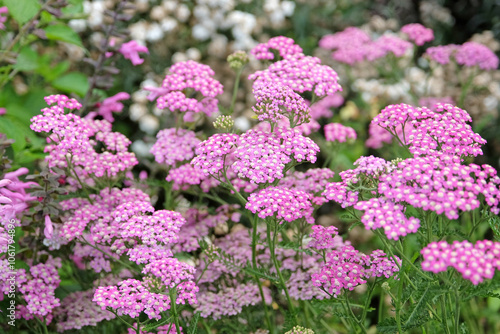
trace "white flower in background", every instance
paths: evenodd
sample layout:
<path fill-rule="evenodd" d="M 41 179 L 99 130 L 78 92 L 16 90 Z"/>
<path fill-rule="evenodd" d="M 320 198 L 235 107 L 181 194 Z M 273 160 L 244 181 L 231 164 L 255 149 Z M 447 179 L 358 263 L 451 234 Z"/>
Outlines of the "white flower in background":
<path fill-rule="evenodd" d="M 161 27 L 158 23 L 153 23 L 148 26 L 146 34 L 146 40 L 152 42 L 158 41 L 162 39 L 164 37 L 164 33 Z"/>
<path fill-rule="evenodd" d="M 134 23 L 129 26 L 130 34 L 132 39 L 137 41 L 142 44 L 145 42 L 147 33 L 148 26 L 146 22 L 144 21 L 141 21 Z"/>
<path fill-rule="evenodd" d="M 141 140 L 136 140 L 138 141 L 134 141 L 131 145 L 131 150 L 138 156 L 142 157 L 146 157 L 151 156 L 150 150 L 153 144 L 152 143 L 148 144 Z"/>
<path fill-rule="evenodd" d="M 164 32 L 169 32 L 173 30 L 177 27 L 178 24 L 176 20 L 171 17 L 167 17 L 160 21 L 160 23 L 161 27 Z"/>
<path fill-rule="evenodd" d="M 251 126 L 250 122 L 248 118 L 243 116 L 239 116 L 241 117 L 237 117 L 234 121 L 234 127 L 242 131 L 246 131 L 251 128 L 249 127 Z"/>
<path fill-rule="evenodd" d="M 129 116 L 132 121 L 136 121 L 147 114 L 148 110 L 145 104 L 138 103 L 134 103 L 130 106 L 129 111 Z"/>
<path fill-rule="evenodd" d="M 139 128 L 143 131 L 149 134 L 153 134 L 154 133 L 158 130 L 159 126 L 159 122 L 157 118 L 156 117 L 152 115 L 147 114 L 145 115 L 139 119 Z"/>

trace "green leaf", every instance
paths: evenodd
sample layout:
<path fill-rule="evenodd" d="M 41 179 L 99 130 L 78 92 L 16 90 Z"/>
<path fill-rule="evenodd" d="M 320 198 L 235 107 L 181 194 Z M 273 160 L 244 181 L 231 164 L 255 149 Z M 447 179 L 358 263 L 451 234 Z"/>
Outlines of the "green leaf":
<path fill-rule="evenodd" d="M 200 316 L 200 312 L 196 312 L 190 323 L 188 328 L 189 330 L 188 334 L 196 334 L 197 332 L 197 326 Z"/>
<path fill-rule="evenodd" d="M 496 216 L 491 216 L 488 220 L 488 222 L 494 234 L 495 240 L 500 241 L 500 219 L 499 217 L 495 215 Z"/>
<path fill-rule="evenodd" d="M 16 63 L 13 67 L 19 71 L 32 71 L 36 70 L 39 66 L 38 61 L 38 54 L 33 50 L 29 47 L 24 47 L 20 52 L 18 55 Z"/>
<path fill-rule="evenodd" d="M 71 93 L 75 93 L 80 96 L 83 97 L 89 89 L 89 85 L 87 77 L 83 73 L 77 72 L 72 72 L 60 77 L 52 82 L 52 86 L 64 92 Z"/>
<path fill-rule="evenodd" d="M 14 119 L 14 120 L 10 119 L 8 114 L 4 116 L 1 116 L 0 121 L 0 133 L 4 133 L 8 138 L 16 141 L 11 145 L 15 152 L 22 150 L 26 146 L 26 142 L 24 134 L 26 130 L 18 121 Z"/>
<path fill-rule="evenodd" d="M 78 34 L 72 29 L 68 25 L 58 24 L 56 25 L 51 25 L 44 29 L 45 32 L 48 39 L 51 40 L 61 41 L 73 44 L 79 46 L 83 48 L 82 42 Z"/>
<path fill-rule="evenodd" d="M 19 24 L 19 25 L 23 25 L 35 16 L 38 12 L 41 6 L 38 0 L 4 0 L 4 4 L 8 7 L 9 13 Z"/>

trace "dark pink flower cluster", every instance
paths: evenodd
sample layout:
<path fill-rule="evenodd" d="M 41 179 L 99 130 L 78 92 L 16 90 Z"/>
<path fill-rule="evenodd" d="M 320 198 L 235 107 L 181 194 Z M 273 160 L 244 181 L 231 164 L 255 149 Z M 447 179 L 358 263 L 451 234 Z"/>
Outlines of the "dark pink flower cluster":
<path fill-rule="evenodd" d="M 341 248 L 344 244 L 343 239 L 338 234 L 338 230 L 335 226 L 331 226 L 325 227 L 321 225 L 314 225 L 311 227 L 313 232 L 309 235 L 313 240 L 308 243 L 308 247 L 313 248 L 317 250 L 330 249 L 334 249 Z"/>
<path fill-rule="evenodd" d="M 349 140 L 354 140 L 357 138 L 357 134 L 353 128 L 343 125 L 339 123 L 330 123 L 325 125 L 324 129 L 325 135 L 326 140 L 332 142 L 337 142 L 341 143 L 346 142 Z"/>
<path fill-rule="evenodd" d="M 314 163 L 316 160 L 316 155 L 319 151 L 319 147 L 310 138 L 302 136 L 298 131 L 279 128 L 274 132 L 270 133 L 252 130 L 249 130 L 238 138 L 237 143 L 237 147 L 234 153 L 235 160 L 232 166 L 233 171 L 241 178 L 248 178 L 251 182 L 260 183 L 272 182 L 276 179 L 280 179 L 284 177 L 283 172 L 285 165 L 294 161 L 299 162 L 308 161 Z"/>
<path fill-rule="evenodd" d="M 81 104 L 74 99 L 70 99 L 63 95 L 52 95 L 44 98 L 49 105 L 56 104 L 50 107 L 42 109 L 43 114 L 35 116 L 31 119 L 31 129 L 36 132 L 46 132 L 52 134 L 47 138 L 51 144 L 46 146 L 45 151 L 49 153 L 46 159 L 51 167 L 55 166 L 62 168 L 73 166 L 80 177 L 90 175 L 98 177 L 113 177 L 120 173 L 128 170 L 138 163 L 134 154 L 126 151 L 131 142 L 127 137 L 120 133 L 111 132 L 111 123 L 104 120 L 83 119 L 73 113 L 65 114 L 63 109 L 81 109 Z M 104 145 L 104 151 L 101 153 L 96 151 L 95 146 L 101 141 Z"/>
<path fill-rule="evenodd" d="M 0 217 L 5 226 L 12 219 L 24 212 L 28 207 L 29 202 L 37 199 L 25 192 L 35 182 L 24 182 L 19 179 L 20 176 L 28 173 L 29 171 L 27 168 L 23 167 L 3 175 L 3 179 L 0 179 Z M 15 224 L 18 224 L 17 219 Z"/>
<path fill-rule="evenodd" d="M 269 50 L 272 49 L 277 50 L 281 58 L 285 58 L 290 55 L 299 54 L 303 52 L 302 48 L 298 45 L 297 45 L 293 39 L 283 36 L 278 36 L 269 39 L 266 43 L 259 44 L 250 51 L 256 58 L 260 60 L 265 59 L 270 60 L 274 59 L 274 54 Z"/>
<path fill-rule="evenodd" d="M 324 36 L 319 42 L 319 46 L 324 49 L 333 50 L 332 57 L 334 60 L 351 65 L 361 62 L 365 60 L 372 61 L 384 57 L 391 52 L 397 57 L 402 57 L 406 52 L 412 48 L 412 44 L 396 36 L 385 34 L 373 42 L 369 35 L 361 29 L 354 27 L 347 27 L 344 31 L 329 35 Z"/>
<path fill-rule="evenodd" d="M 235 134 L 223 133 L 218 134 L 214 134 L 206 140 L 198 144 L 195 151 L 196 155 L 191 163 L 205 174 L 214 176 L 220 179 L 222 176 L 228 165 L 225 158 L 234 151 L 239 136 Z"/>
<path fill-rule="evenodd" d="M 311 278 L 314 285 L 321 288 L 336 298 L 345 289 L 351 291 L 358 285 L 366 283 L 366 280 L 371 277 L 380 277 L 384 276 L 388 278 L 399 272 L 400 259 L 396 264 L 393 259 L 388 259 L 383 251 L 379 250 L 375 251 L 370 255 L 366 255 L 359 252 L 353 246 L 347 245 L 338 250 L 334 250 L 327 254 L 327 259 L 325 263 L 321 268 L 319 272 L 313 274 Z"/>
<path fill-rule="evenodd" d="M 217 108 L 217 100 L 213 99 L 224 92 L 222 84 L 212 77 L 216 73 L 207 65 L 201 64 L 191 60 L 177 63 L 169 68 L 169 73 L 165 78 L 162 84 L 162 89 L 157 91 L 155 94 L 161 95 L 157 100 L 157 104 L 158 108 L 163 109 L 167 108 L 171 111 L 194 112 L 203 112 L 210 116 Z M 199 99 L 190 97 L 194 92 L 199 94 L 203 97 Z"/>
<path fill-rule="evenodd" d="M 410 40 L 414 42 L 416 45 L 421 46 L 427 42 L 434 40 L 434 35 L 433 30 L 422 25 L 417 23 L 413 23 L 405 25 L 401 28 L 401 32 L 407 34 Z"/>
<path fill-rule="evenodd" d="M 253 283 L 249 283 L 245 284 L 239 284 L 234 287 L 224 287 L 217 293 L 209 291 L 199 294 L 199 304 L 195 309 L 200 312 L 201 316 L 205 318 L 211 317 L 215 320 L 221 319 L 224 316 L 231 316 L 236 315 L 242 312 L 243 307 L 252 305 L 256 305 L 262 302 L 258 286 Z M 267 287 L 263 287 L 264 297 L 267 304 L 270 304 L 272 300 L 271 293 Z"/>
<path fill-rule="evenodd" d="M 268 121 L 272 123 L 276 123 L 281 119 L 287 118 L 293 127 L 299 125 L 310 122 L 310 111 L 308 106 L 304 99 L 290 88 L 290 87 L 269 82 L 259 81 L 254 84 L 253 91 L 257 104 L 251 108 L 258 116 L 259 121 Z"/>
<path fill-rule="evenodd" d="M 194 155 L 194 149 L 200 142 L 195 133 L 192 131 L 181 129 L 171 128 L 160 130 L 157 135 L 157 140 L 150 150 L 150 151 L 155 157 L 156 162 L 170 166 L 174 166 L 176 163 L 192 159 Z"/>
<path fill-rule="evenodd" d="M 442 65 L 448 64 L 453 56 L 458 64 L 468 67 L 478 66 L 480 69 L 487 70 L 493 70 L 498 68 L 499 60 L 495 53 L 486 46 L 475 42 L 467 42 L 461 45 L 454 45 L 454 44 L 432 47 L 427 49 L 425 54 L 431 59 Z"/>
<path fill-rule="evenodd" d="M 495 169 L 488 165 L 479 166 L 474 164 L 463 165 L 453 157 L 441 156 L 443 157 L 422 157 L 404 160 L 398 164 L 398 168 L 387 174 L 381 176 L 377 191 L 388 199 L 395 202 L 402 202 L 427 211 L 433 211 L 439 214 L 443 214 L 450 219 L 458 219 L 460 211 L 472 211 L 480 206 L 481 196 L 484 196 L 486 203 L 495 214 L 499 213 L 500 187 L 500 180 Z"/>
<path fill-rule="evenodd" d="M 445 241 L 433 242 L 422 249 L 421 253 L 424 258 L 421 265 L 423 270 L 435 273 L 446 271 L 448 267 L 454 268 L 466 279 L 476 285 L 484 281 L 484 279 L 492 279 L 496 270 L 500 270 L 500 243 L 487 240 L 477 241 L 475 245 L 468 241 L 455 241 L 450 245 Z"/>
<path fill-rule="evenodd" d="M 254 87 L 271 82 L 279 85 L 286 86 L 299 93 L 309 91 L 313 92 L 316 96 L 321 97 L 328 95 L 333 95 L 335 92 L 343 90 L 338 82 L 338 75 L 333 69 L 325 65 L 321 65 L 321 60 L 316 57 L 306 56 L 302 54 L 291 55 L 284 59 L 271 64 L 266 70 L 256 72 L 250 75 L 249 79 L 254 81 Z"/>
<path fill-rule="evenodd" d="M 258 215 L 261 219 L 274 216 L 279 220 L 283 220 L 290 222 L 301 218 L 305 218 L 311 224 L 314 220 L 312 216 L 313 207 L 310 201 L 311 196 L 305 192 L 300 190 L 283 188 L 284 187 L 268 187 L 250 195 L 247 203 L 245 207 L 253 213 Z"/>
<path fill-rule="evenodd" d="M 378 228 L 383 228 L 387 238 L 395 240 L 410 233 L 416 233 L 416 232 L 420 226 L 420 220 L 414 217 L 407 218 L 404 212 L 404 206 L 382 198 L 375 197 L 366 201 L 362 201 L 357 203 L 353 208 L 364 211 L 360 221 L 364 224 L 366 229 L 374 230 Z"/>

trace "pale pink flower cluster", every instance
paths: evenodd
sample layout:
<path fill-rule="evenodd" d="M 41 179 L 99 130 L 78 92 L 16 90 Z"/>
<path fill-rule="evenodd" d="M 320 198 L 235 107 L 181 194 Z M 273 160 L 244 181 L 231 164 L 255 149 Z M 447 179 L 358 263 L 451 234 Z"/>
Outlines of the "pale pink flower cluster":
<path fill-rule="evenodd" d="M 310 111 L 308 105 L 302 97 L 287 86 L 262 81 L 254 83 L 253 91 L 257 104 L 251 108 L 258 116 L 259 121 L 268 121 L 272 123 L 277 123 L 280 119 L 288 118 L 290 123 L 293 127 L 299 125 L 310 122 Z"/>
<path fill-rule="evenodd" d="M 313 232 L 309 236 L 313 239 L 308 243 L 308 247 L 313 248 L 317 250 L 330 249 L 334 249 L 341 248 L 344 244 L 343 239 L 338 234 L 338 230 L 335 226 L 331 226 L 325 227 L 321 225 L 314 225 L 311 227 Z"/>
<path fill-rule="evenodd" d="M 461 45 L 456 45 L 452 44 L 433 47 L 427 49 L 425 54 L 432 60 L 443 65 L 448 64 L 451 60 L 452 55 L 458 64 L 468 67 L 478 66 L 481 70 L 493 70 L 498 68 L 499 60 L 493 51 L 486 46 L 475 42 L 467 42 Z"/>
<path fill-rule="evenodd" d="M 239 284 L 234 287 L 224 287 L 218 292 L 205 291 L 198 296 L 199 304 L 195 309 L 200 312 L 202 317 L 206 318 L 210 317 L 216 320 L 220 319 L 224 316 L 231 316 L 236 315 L 242 312 L 243 307 L 252 305 L 256 305 L 262 302 L 258 286 L 253 283 L 247 283 L 245 284 Z M 270 291 L 267 287 L 263 287 L 264 297 L 267 304 L 270 304 L 272 300 Z"/>
<path fill-rule="evenodd" d="M 339 123 L 329 123 L 324 126 L 325 137 L 327 141 L 343 143 L 349 140 L 354 140 L 357 138 L 357 134 L 353 128 L 343 125 Z"/>
<path fill-rule="evenodd" d="M 278 128 L 274 133 L 267 133 L 253 130 L 249 130 L 238 138 L 237 147 L 234 153 L 235 161 L 232 168 L 237 175 L 241 178 L 248 178 L 251 182 L 260 183 L 273 182 L 274 180 L 283 178 L 283 172 L 285 165 L 294 161 L 299 162 L 308 161 L 312 163 L 316 162 L 316 155 L 319 151 L 319 147 L 310 138 L 300 135 L 297 131 Z"/>
<path fill-rule="evenodd" d="M 386 34 L 373 41 L 367 33 L 360 29 L 355 27 L 347 27 L 344 31 L 322 37 L 319 43 L 319 47 L 330 50 L 335 50 L 332 54 L 332 58 L 337 61 L 351 65 L 364 61 L 372 61 L 384 57 L 390 53 L 397 57 L 402 57 L 406 52 L 412 48 L 412 44 L 396 36 Z"/>
<path fill-rule="evenodd" d="M 267 217 L 276 217 L 279 221 L 283 220 L 289 222 L 302 218 L 305 218 L 310 224 L 314 221 L 312 214 L 313 208 L 311 202 L 310 203 L 311 196 L 305 192 L 300 190 L 283 188 L 284 187 L 268 187 L 250 195 L 247 203 L 245 207 L 253 213 L 256 214 L 263 219 Z"/>
<path fill-rule="evenodd" d="M 174 166 L 177 162 L 181 162 L 192 159 L 194 155 L 194 149 L 200 142 L 193 131 L 182 129 L 169 128 L 167 129 L 160 130 L 157 135 L 157 140 L 150 150 L 150 152 L 155 156 L 155 161 L 161 164 L 165 164 L 168 166 Z"/>
<path fill-rule="evenodd" d="M 321 268 L 319 272 L 313 274 L 311 278 L 314 285 L 322 289 L 335 297 L 342 293 L 344 289 L 351 291 L 357 286 L 364 283 L 371 277 L 384 277 L 388 278 L 399 272 L 399 266 L 401 262 L 398 258 L 396 263 L 394 260 L 387 258 L 384 252 L 380 250 L 374 251 L 370 256 L 359 252 L 352 245 L 347 245 L 338 250 L 334 250 L 326 255 L 327 259 L 325 263 Z"/>
<path fill-rule="evenodd" d="M 293 90 L 299 93 L 303 93 L 307 91 L 313 92 L 316 96 L 321 97 L 328 95 L 333 95 L 335 92 L 343 90 L 338 82 L 338 74 L 330 67 L 325 65 L 321 65 L 321 60 L 316 57 L 306 56 L 302 54 L 291 55 L 284 59 L 271 64 L 266 70 L 256 72 L 250 75 L 249 79 L 254 81 L 254 88 L 258 85 L 265 85 L 270 82 L 280 85 L 289 87 Z"/>
<path fill-rule="evenodd" d="M 259 44 L 250 51 L 257 59 L 261 60 L 265 59 L 270 60 L 274 60 L 274 54 L 269 50 L 272 49 L 277 50 L 281 58 L 285 58 L 290 55 L 299 54 L 303 52 L 302 48 L 298 45 L 297 45 L 293 39 L 283 36 L 278 36 L 269 39 L 266 43 Z"/>
<path fill-rule="evenodd" d="M 344 98 L 339 93 L 335 93 L 335 94 L 327 96 L 310 106 L 310 114 L 312 119 L 317 120 L 322 117 L 331 118 L 333 115 L 331 108 L 336 108 L 341 106 L 344 102 Z"/>
<path fill-rule="evenodd" d="M 463 278 L 472 282 L 472 284 L 476 285 L 484 281 L 484 279 L 492 279 L 496 270 L 500 270 L 500 243 L 487 240 L 481 240 L 473 244 L 468 241 L 455 241 L 450 246 L 446 241 L 432 242 L 421 250 L 424 259 L 421 264 L 423 270 L 435 273 L 446 271 L 450 267 L 454 268 L 461 274 Z"/>
<path fill-rule="evenodd" d="M 304 172 L 295 171 L 280 180 L 279 186 L 291 189 L 298 189 L 306 192 L 312 195 L 311 202 L 316 205 L 321 205 L 326 201 L 323 195 L 321 194 L 334 176 L 334 172 L 328 168 L 312 168 Z"/>
<path fill-rule="evenodd" d="M 220 179 L 227 168 L 226 157 L 234 151 L 239 136 L 235 134 L 223 133 L 218 134 L 214 134 L 206 140 L 198 144 L 195 151 L 196 155 L 191 163 L 206 175 L 211 175 Z"/>
<path fill-rule="evenodd" d="M 223 93 L 223 88 L 222 84 L 212 77 L 216 73 L 207 65 L 201 64 L 191 60 L 177 63 L 171 66 L 162 84 L 162 88 L 153 91 L 154 97 L 160 96 L 157 100 L 157 105 L 159 109 L 168 109 L 173 112 L 177 110 L 184 112 L 203 112 L 210 116 L 213 112 L 217 111 L 217 101 L 215 97 Z M 195 98 L 191 97 L 192 93 L 198 93 L 202 98 Z M 154 90 L 147 87 L 146 90 Z"/>
<path fill-rule="evenodd" d="M 44 132 L 51 133 L 47 139 L 51 144 L 46 146 L 45 151 L 49 153 L 46 159 L 51 167 L 55 166 L 60 168 L 73 167 L 80 177 L 92 175 L 99 177 L 113 177 L 120 173 L 128 170 L 138 163 L 134 154 L 126 151 L 131 141 L 121 133 L 111 132 L 111 123 L 104 120 L 83 119 L 72 113 L 65 114 L 64 108 L 71 109 L 81 109 L 81 104 L 74 99 L 70 99 L 63 95 L 52 95 L 44 98 L 49 105 L 56 104 L 50 107 L 42 109 L 43 114 L 35 116 L 31 119 L 31 129 L 36 132 Z M 104 143 L 104 153 L 96 152 L 97 141 Z"/>
<path fill-rule="evenodd" d="M 166 178 L 166 181 L 173 182 L 172 187 L 173 190 L 187 190 L 190 186 L 194 185 L 198 185 L 207 177 L 199 169 L 188 163 L 175 168 L 170 170 Z"/>
<path fill-rule="evenodd" d="M 421 46 L 427 42 L 434 40 L 434 35 L 433 30 L 422 25 L 417 23 L 413 23 L 405 25 L 401 28 L 401 32 L 407 34 L 410 40 L 414 42 L 416 45 Z"/>

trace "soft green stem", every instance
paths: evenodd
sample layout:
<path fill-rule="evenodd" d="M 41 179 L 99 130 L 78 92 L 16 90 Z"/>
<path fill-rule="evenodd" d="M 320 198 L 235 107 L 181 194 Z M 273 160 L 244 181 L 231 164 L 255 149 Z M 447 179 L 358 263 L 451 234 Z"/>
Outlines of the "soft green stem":
<path fill-rule="evenodd" d="M 459 333 L 460 314 L 460 299 L 458 291 L 458 289 L 455 285 L 455 327 L 454 331 L 455 333 Z"/>
<path fill-rule="evenodd" d="M 254 270 L 257 271 L 258 269 L 256 257 L 257 253 L 257 248 L 256 250 L 257 242 L 257 237 L 258 217 L 256 214 L 253 219 L 252 234 L 252 265 Z M 254 278 L 259 288 L 259 291 L 263 305 L 266 322 L 267 323 L 270 334 L 274 334 L 274 328 L 272 325 L 270 317 L 266 303 L 263 291 L 261 282 L 257 275 L 254 275 Z"/>
<path fill-rule="evenodd" d="M 471 71 L 471 73 L 467 79 L 465 83 L 462 87 L 461 93 L 459 98 L 458 105 L 461 108 L 463 108 L 466 95 L 472 83 L 476 73 L 475 69 L 474 71 Z"/>
<path fill-rule="evenodd" d="M 442 321 L 444 327 L 445 333 L 450 334 L 450 331 L 448 327 L 447 322 L 448 317 L 446 307 L 446 302 L 445 295 L 442 295 L 441 298 L 441 309 L 443 314 Z"/>
<path fill-rule="evenodd" d="M 350 314 L 353 319 L 361 329 L 363 333 L 366 333 L 366 329 L 363 324 L 357 317 L 352 310 L 352 308 L 351 306 L 348 298 L 346 294 L 345 296 L 345 299 L 347 308 Z"/>
<path fill-rule="evenodd" d="M 278 222 L 274 221 L 272 222 L 275 226 L 274 233 L 271 238 L 271 227 L 269 223 L 267 226 L 267 239 L 269 246 L 270 250 L 271 258 L 280 280 L 280 284 L 284 291 L 287 301 L 289 309 L 293 317 L 296 324 L 297 324 L 297 314 L 294 307 L 287 288 L 286 283 L 280 269 L 280 266 L 276 257 L 275 249 L 275 245 L 277 232 L 276 227 Z"/>
<path fill-rule="evenodd" d="M 233 111 L 234 113 L 234 108 L 237 96 L 237 91 L 238 93 L 240 79 L 243 69 L 243 67 L 241 67 L 241 68 L 237 70 L 235 82 L 233 89 L 233 93 L 230 107 L 229 111 L 229 115 L 232 115 Z"/>
<path fill-rule="evenodd" d="M 177 312 L 176 303 L 176 289 L 174 288 L 170 288 L 169 290 L 171 311 L 174 321 L 176 328 L 177 334 L 181 334 L 181 332 L 179 322 L 179 317 Z"/>

